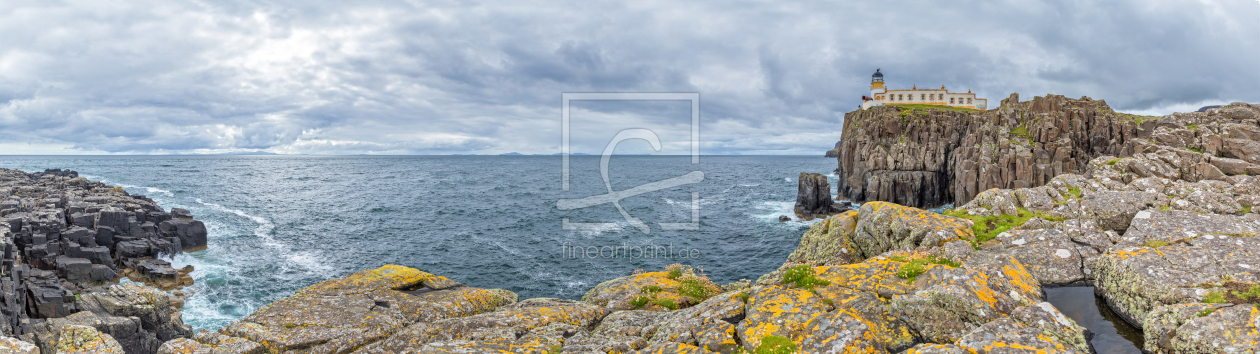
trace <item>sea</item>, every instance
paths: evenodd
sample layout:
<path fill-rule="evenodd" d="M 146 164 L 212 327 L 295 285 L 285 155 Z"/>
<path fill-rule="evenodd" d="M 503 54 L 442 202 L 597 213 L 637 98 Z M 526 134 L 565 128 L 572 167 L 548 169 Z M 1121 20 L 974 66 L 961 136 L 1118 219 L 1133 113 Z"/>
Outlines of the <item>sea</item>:
<path fill-rule="evenodd" d="M 600 156 L 570 156 L 567 167 L 562 156 L 0 156 L 0 168 L 40 171 L 50 168 L 72 169 L 85 178 L 123 187 L 127 192 L 153 198 L 163 209 L 185 208 L 208 226 L 208 249 L 174 256 L 175 267 L 193 265 L 195 285 L 181 290 L 188 295 L 182 319 L 197 329 L 215 330 L 314 283 L 393 263 L 447 277 L 468 286 L 512 290 L 522 299 L 540 297 L 578 299 L 601 282 L 642 270 L 660 270 L 673 263 L 692 265 L 720 284 L 756 278 L 780 267 L 810 222 L 778 222 L 780 215 L 791 215 L 801 171 L 829 174 L 834 189 L 836 159 L 811 156 L 690 156 L 616 155 L 602 169 Z"/>

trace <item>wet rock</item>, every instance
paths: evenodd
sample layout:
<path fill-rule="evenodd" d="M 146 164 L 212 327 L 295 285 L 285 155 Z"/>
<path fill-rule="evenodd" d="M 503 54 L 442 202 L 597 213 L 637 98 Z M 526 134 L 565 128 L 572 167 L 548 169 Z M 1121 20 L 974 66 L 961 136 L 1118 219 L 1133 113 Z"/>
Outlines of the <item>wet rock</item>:
<path fill-rule="evenodd" d="M 824 217 L 831 214 L 841 212 L 840 207 L 835 204 L 831 196 L 831 189 L 826 176 L 818 173 L 808 173 L 802 172 L 798 179 L 798 194 L 794 210 L 795 214 L 799 217 L 808 218 Z"/>
<path fill-rule="evenodd" d="M 1174 244 L 1162 245 L 1116 247 L 1097 259 L 1096 290 L 1121 317 L 1140 328 L 1144 325 L 1143 320 L 1151 309 L 1163 305 L 1199 302 L 1208 294 L 1208 290 L 1201 288 L 1200 284 L 1212 283 L 1227 279 L 1248 282 L 1260 281 L 1255 270 L 1260 256 L 1260 238 L 1254 236 L 1238 237 L 1223 235 L 1206 235 L 1185 239 Z"/>
<path fill-rule="evenodd" d="M 785 215 L 781 215 L 778 217 L 778 221 L 783 222 L 791 221 L 791 217 L 789 217 Z"/>

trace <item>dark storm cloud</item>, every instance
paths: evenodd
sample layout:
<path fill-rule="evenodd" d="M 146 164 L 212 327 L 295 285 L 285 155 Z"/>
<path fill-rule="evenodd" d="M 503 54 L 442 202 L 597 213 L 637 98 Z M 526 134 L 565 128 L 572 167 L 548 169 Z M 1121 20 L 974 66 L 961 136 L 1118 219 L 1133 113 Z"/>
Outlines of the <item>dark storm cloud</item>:
<path fill-rule="evenodd" d="M 244 2 L 9 2 L 0 14 L 0 154 L 38 152 L 206 153 L 261 150 L 284 153 L 551 153 L 559 151 L 561 92 L 701 92 L 704 153 L 816 153 L 837 141 L 842 114 L 856 107 L 875 68 L 882 68 L 891 87 L 936 86 L 975 91 L 995 104 L 1013 91 L 1027 97 L 1049 93 L 1105 99 L 1117 110 L 1152 114 L 1195 109 L 1202 104 L 1260 100 L 1260 5 L 1254 1 L 955 1 L 792 3 L 750 1 L 690 4 L 644 1 L 616 4 L 581 2 Z M 672 107 L 626 104 L 583 105 L 581 112 L 606 120 L 677 129 Z M 601 149 L 599 137 L 584 137 L 586 153 Z"/>

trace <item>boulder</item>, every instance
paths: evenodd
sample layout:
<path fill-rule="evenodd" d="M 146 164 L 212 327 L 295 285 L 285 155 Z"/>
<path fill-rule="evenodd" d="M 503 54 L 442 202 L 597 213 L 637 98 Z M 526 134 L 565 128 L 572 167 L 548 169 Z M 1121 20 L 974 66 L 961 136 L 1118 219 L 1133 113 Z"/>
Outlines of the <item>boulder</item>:
<path fill-rule="evenodd" d="M 1147 246 L 1118 246 L 1098 258 L 1096 265 L 1097 269 L 1096 291 L 1118 315 L 1135 326 L 1142 328 L 1143 320 L 1152 309 L 1164 305 L 1200 302 L 1209 292 L 1200 286 L 1230 279 L 1243 282 L 1256 282 L 1260 280 L 1255 269 L 1260 268 L 1256 260 L 1260 258 L 1260 236 L 1203 235 L 1199 237 L 1184 239 L 1172 244 L 1151 244 Z"/>
<path fill-rule="evenodd" d="M 788 256 L 787 263 L 796 263 L 816 265 L 840 265 L 860 262 L 865 258 L 852 238 L 857 224 L 859 211 L 847 211 L 842 214 L 830 217 L 823 221 L 813 224 L 801 238 L 798 247 Z"/>
<path fill-rule="evenodd" d="M 833 309 L 833 306 L 828 304 L 811 291 L 774 285 L 759 287 L 750 293 L 745 311 L 747 317 L 736 326 L 736 332 L 743 341 L 744 348 L 751 351 L 756 349 L 764 337 L 773 336 L 788 338 L 795 338 L 803 333 L 808 325 L 817 317 Z"/>
<path fill-rule="evenodd" d="M 40 354 L 40 348 L 30 343 L 16 339 L 16 338 L 4 336 L 0 336 L 0 353 L 13 354 Z"/>
<path fill-rule="evenodd" d="M 134 317 L 139 319 L 141 327 L 144 331 L 151 333 L 160 341 L 166 341 L 177 338 L 187 338 L 191 336 L 191 327 L 184 324 L 175 307 L 171 304 L 169 296 L 160 290 L 135 283 L 127 283 L 113 286 L 103 292 L 81 294 L 77 303 L 81 310 L 89 311 L 98 315 L 121 317 Z"/>
<path fill-rule="evenodd" d="M 1009 254 L 1013 256 L 1022 264 L 1028 268 L 1036 279 L 1043 285 L 1063 285 L 1083 282 L 1091 270 L 1084 267 L 1082 252 L 1095 256 L 1098 252 L 1091 248 L 1077 244 L 1063 232 L 1055 229 L 1039 229 L 1037 230 L 1012 230 L 1000 234 L 984 246 L 985 250 Z"/>
<path fill-rule="evenodd" d="M 801 172 L 798 178 L 798 193 L 794 211 L 798 217 L 807 218 L 824 217 L 842 211 L 834 202 L 831 196 L 831 188 L 826 175 L 815 173 L 811 173 Z"/>
<path fill-rule="evenodd" d="M 1257 329 L 1260 324 L 1260 311 L 1253 305 L 1187 303 L 1162 306 L 1152 309 L 1144 320 L 1144 340 L 1143 349 L 1149 353 L 1260 353 L 1260 335 Z"/>
<path fill-rule="evenodd" d="M 1141 210 L 1163 207 L 1169 204 L 1168 198 L 1161 194 L 1131 191 L 1102 191 L 1085 193 L 1080 205 L 1083 217 L 1094 219 L 1102 230 L 1114 230 L 1122 233 L 1128 228 L 1130 220 Z"/>
<path fill-rule="evenodd" d="M 871 202 L 862 205 L 858 212 L 857 221 L 852 239 L 863 260 L 893 250 L 907 250 L 939 246 L 949 241 L 974 239 L 970 221 L 952 217 L 929 211 L 883 202 Z"/>
<path fill-rule="evenodd" d="M 985 324 L 977 328 L 959 340 L 956 345 L 971 353 L 984 354 L 1009 353 L 1072 353 L 1089 354 L 1089 350 L 1081 350 L 1058 341 L 1055 337 L 1043 335 L 1042 330 L 1024 325 L 1010 318 L 1001 318 Z"/>
<path fill-rule="evenodd" d="M 822 314 L 810 321 L 794 340 L 802 353 L 867 353 L 886 352 L 884 345 L 877 336 L 875 331 L 856 314 L 844 309 L 837 310 Z"/>
<path fill-rule="evenodd" d="M 78 325 L 66 326 L 62 331 L 58 342 L 56 354 L 121 354 L 125 353 L 121 345 L 109 335 L 100 332 L 92 327 Z"/>
<path fill-rule="evenodd" d="M 466 316 L 487 312 L 516 301 L 516 295 L 502 290 L 487 290 L 462 286 L 445 278 L 410 268 L 392 265 L 387 265 L 377 269 L 359 272 L 343 278 L 325 281 L 297 291 L 294 295 L 277 301 L 223 328 L 221 332 L 229 336 L 242 338 L 262 345 L 274 352 L 303 348 L 315 351 L 351 351 L 364 345 L 384 339 L 414 323 L 426 324 L 444 319 Z"/>

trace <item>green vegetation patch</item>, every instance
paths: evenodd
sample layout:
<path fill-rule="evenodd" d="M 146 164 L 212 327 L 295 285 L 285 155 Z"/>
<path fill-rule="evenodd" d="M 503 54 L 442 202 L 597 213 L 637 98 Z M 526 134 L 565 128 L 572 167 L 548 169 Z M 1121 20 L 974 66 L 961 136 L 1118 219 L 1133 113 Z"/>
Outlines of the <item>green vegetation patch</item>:
<path fill-rule="evenodd" d="M 782 280 L 783 284 L 792 284 L 799 288 L 810 290 L 812 291 L 815 286 L 823 286 L 830 285 L 830 282 L 817 277 L 812 267 L 808 265 L 800 265 L 788 269 L 784 274 Z"/>
<path fill-rule="evenodd" d="M 1228 281 L 1215 288 L 1219 290 L 1210 291 L 1204 298 L 1202 302 L 1207 303 L 1249 304 L 1260 305 L 1260 284 L 1247 282 Z"/>
<path fill-rule="evenodd" d="M 1207 308 L 1197 314 L 1196 313 L 1196 317 L 1204 317 L 1213 313 L 1215 309 L 1213 308 Z"/>
<path fill-rule="evenodd" d="M 1193 131 L 1197 131 L 1198 125 L 1199 124 L 1191 124 L 1186 126 L 1189 130 Z"/>
<path fill-rule="evenodd" d="M 680 307 L 674 300 L 666 298 L 662 298 L 651 301 L 653 302 L 651 303 L 661 306 L 670 310 L 676 310 Z"/>
<path fill-rule="evenodd" d="M 1197 153 L 1202 153 L 1202 150 L 1197 148 L 1193 148 L 1188 147 L 1184 148 L 1189 151 L 1191 151 Z"/>
<path fill-rule="evenodd" d="M 1203 301 L 1205 303 L 1226 303 L 1225 299 L 1225 295 L 1224 291 L 1213 291 L 1208 293 L 1205 297 Z"/>
<path fill-rule="evenodd" d="M 637 296 L 631 300 L 630 304 L 635 308 L 640 308 L 646 305 L 652 301 L 648 296 Z"/>
<path fill-rule="evenodd" d="M 961 112 L 977 113 L 982 111 L 972 109 L 946 106 L 942 105 L 916 104 L 888 104 L 887 106 L 902 108 L 903 109 L 916 110 L 920 109 L 927 110 L 931 109 L 938 110 Z"/>
<path fill-rule="evenodd" d="M 754 354 L 791 354 L 797 352 L 797 347 L 790 339 L 777 336 L 767 336 L 762 338 L 761 342 L 754 352 Z"/>
<path fill-rule="evenodd" d="M 1022 225 L 1032 218 L 1037 217 L 1050 221 L 1064 221 L 1063 217 L 1054 217 L 1042 212 L 1031 211 L 1023 208 L 1018 208 L 1018 215 L 985 216 L 971 215 L 964 210 L 958 209 L 946 210 L 943 214 L 972 221 L 973 223 L 972 229 L 976 238 L 972 244 L 977 247 L 982 243 L 989 241 L 1001 233 Z M 1075 194 L 1079 195 L 1079 189 L 1077 189 Z"/>
<path fill-rule="evenodd" d="M 955 268 L 961 267 L 960 263 L 942 257 L 927 255 L 917 255 L 913 256 L 895 256 L 889 257 L 895 261 L 906 263 L 897 270 L 896 275 L 900 278 L 905 279 L 910 282 L 914 282 L 918 276 L 924 273 L 934 265 L 943 265 Z"/>
<path fill-rule="evenodd" d="M 1120 158 L 1116 158 L 1116 159 L 1109 160 L 1106 164 L 1110 166 L 1113 166 L 1118 163 L 1121 159 Z"/>

